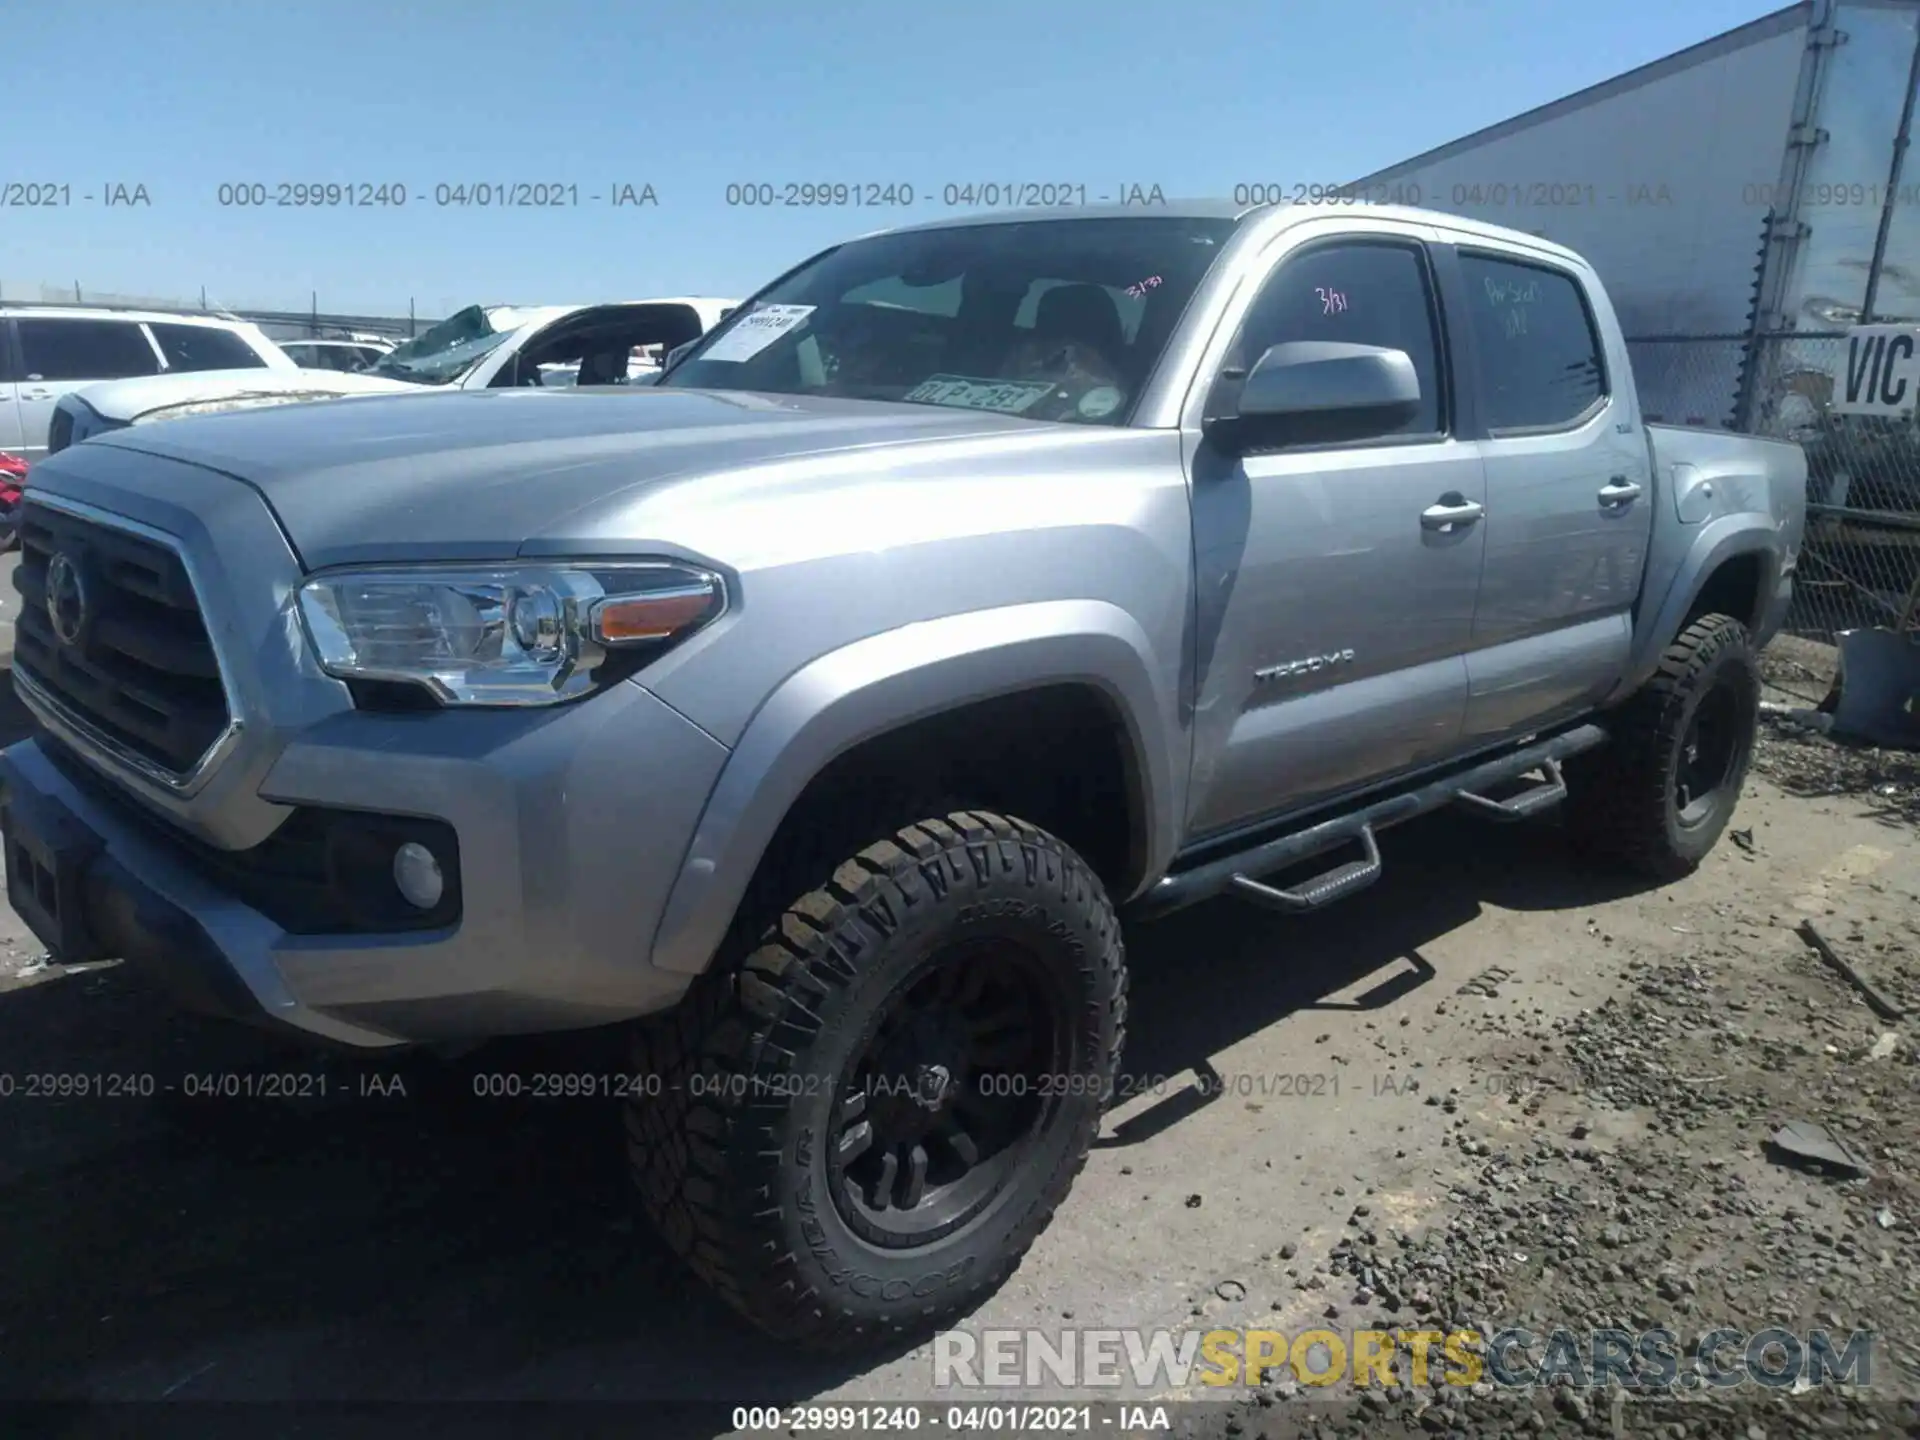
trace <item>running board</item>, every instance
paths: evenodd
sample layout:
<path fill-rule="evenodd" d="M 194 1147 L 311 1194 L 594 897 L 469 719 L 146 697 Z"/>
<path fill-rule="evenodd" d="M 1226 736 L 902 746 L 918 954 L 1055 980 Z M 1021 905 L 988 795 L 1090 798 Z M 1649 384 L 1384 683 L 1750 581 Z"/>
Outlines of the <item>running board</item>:
<path fill-rule="evenodd" d="M 1372 827 L 1363 825 L 1357 836 L 1365 850 L 1365 858 L 1329 870 L 1293 890 L 1269 886 L 1238 872 L 1231 879 L 1233 893 L 1253 903 L 1288 913 L 1301 913 L 1322 908 L 1367 887 L 1380 877 L 1383 867 Z"/>
<path fill-rule="evenodd" d="M 1527 819 L 1556 805 L 1566 798 L 1568 792 L 1558 758 L 1545 760 L 1540 766 L 1546 773 L 1547 779 L 1544 783 L 1502 800 L 1495 800 L 1464 790 L 1456 797 L 1457 803 L 1488 818 L 1503 822 L 1513 822 Z"/>
<path fill-rule="evenodd" d="M 1357 806 L 1342 814 L 1164 877 L 1126 908 L 1130 918 L 1154 918 L 1223 893 L 1233 893 L 1267 907 L 1293 913 L 1319 909 L 1372 884 L 1381 872 L 1375 832 L 1455 803 L 1504 820 L 1521 820 L 1548 808 L 1567 794 L 1559 763 L 1606 743 L 1609 734 L 1598 724 L 1584 724 L 1552 737 Z M 1363 846 L 1366 858 L 1342 864 L 1291 890 L 1270 886 L 1257 879 L 1339 846 L 1357 842 Z M 1507 800 L 1488 800 L 1483 792 L 1543 767 L 1548 781 Z"/>

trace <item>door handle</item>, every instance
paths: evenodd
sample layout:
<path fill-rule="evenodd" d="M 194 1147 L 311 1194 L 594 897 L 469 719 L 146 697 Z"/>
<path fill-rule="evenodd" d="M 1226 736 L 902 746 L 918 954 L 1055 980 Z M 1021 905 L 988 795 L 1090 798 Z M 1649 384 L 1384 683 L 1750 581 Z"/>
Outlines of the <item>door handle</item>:
<path fill-rule="evenodd" d="M 22 400 L 45 400 L 55 398 L 50 390 L 31 390 L 19 392 Z"/>
<path fill-rule="evenodd" d="M 1599 490 L 1598 497 L 1604 508 L 1623 508 L 1639 497 L 1643 488 L 1637 483 L 1632 482 L 1621 476 L 1611 478 L 1608 484 Z"/>
<path fill-rule="evenodd" d="M 1484 506 L 1477 502 L 1467 501 L 1456 492 L 1451 492 L 1421 512 L 1421 523 L 1424 529 L 1439 531 L 1451 530 L 1455 525 L 1467 525 L 1475 522 L 1484 515 Z"/>

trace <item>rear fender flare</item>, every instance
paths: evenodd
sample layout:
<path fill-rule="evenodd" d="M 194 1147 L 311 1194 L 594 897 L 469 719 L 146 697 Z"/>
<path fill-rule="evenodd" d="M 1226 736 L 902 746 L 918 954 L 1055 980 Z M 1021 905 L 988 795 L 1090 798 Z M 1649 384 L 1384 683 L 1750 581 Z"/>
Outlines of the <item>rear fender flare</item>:
<path fill-rule="evenodd" d="M 1677 637 L 1688 611 L 1716 570 L 1729 559 L 1758 553 L 1761 563 L 1761 597 L 1772 597 L 1781 582 L 1781 536 L 1771 521 L 1747 512 L 1722 517 L 1705 525 L 1679 563 L 1657 607 L 1644 604 L 1635 631 L 1626 677 L 1607 699 L 1608 705 L 1627 698 L 1650 678 L 1667 646 Z"/>

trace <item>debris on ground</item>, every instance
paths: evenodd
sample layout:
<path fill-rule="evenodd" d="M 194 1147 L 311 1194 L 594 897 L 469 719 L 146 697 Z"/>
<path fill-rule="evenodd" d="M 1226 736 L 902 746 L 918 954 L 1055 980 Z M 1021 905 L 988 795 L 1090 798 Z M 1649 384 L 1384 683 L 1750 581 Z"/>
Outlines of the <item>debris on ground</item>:
<path fill-rule="evenodd" d="M 1804 919 L 1799 924 L 1796 930 L 1833 970 L 1844 978 L 1864 999 L 1877 1015 L 1886 1020 L 1900 1020 L 1903 1016 L 1903 1011 L 1867 980 L 1837 952 L 1811 919 Z"/>
<path fill-rule="evenodd" d="M 1837 742 L 1821 732 L 1831 726 L 1831 716 L 1812 708 L 1822 700 L 1836 672 L 1837 650 L 1789 636 L 1779 638 L 1760 655 L 1760 670 L 1768 691 L 1783 698 L 1762 704 L 1763 724 L 1756 741 L 1753 769 L 1789 793 L 1802 798 L 1848 797 L 1863 800 L 1876 818 L 1892 823 L 1920 826 L 1920 753 Z"/>
<path fill-rule="evenodd" d="M 50 953 L 43 950 L 36 954 L 29 956 L 13 973 L 13 977 L 17 979 L 32 978 L 50 969 L 53 963 Z"/>
<path fill-rule="evenodd" d="M 1920 751 L 1920 716 L 1913 708 L 1914 697 L 1920 691 L 1920 637 L 1886 627 L 1872 627 L 1839 633 L 1839 677 L 1830 709 L 1833 713 L 1832 734 L 1892 748 Z M 1920 600 L 1920 578 L 1916 578 L 1913 600 Z"/>
<path fill-rule="evenodd" d="M 1814 1168 L 1855 1177 L 1866 1177 L 1872 1174 L 1869 1164 L 1825 1128 L 1812 1122 L 1794 1121 L 1780 1128 L 1768 1140 L 1769 1148 L 1786 1162 L 1797 1162 Z"/>

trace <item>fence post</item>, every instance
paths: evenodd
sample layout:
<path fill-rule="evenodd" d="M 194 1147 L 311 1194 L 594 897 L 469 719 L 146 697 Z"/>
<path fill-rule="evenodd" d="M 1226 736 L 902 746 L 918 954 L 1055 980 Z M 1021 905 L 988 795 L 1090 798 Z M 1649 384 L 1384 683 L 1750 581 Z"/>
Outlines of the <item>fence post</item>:
<path fill-rule="evenodd" d="M 1894 202 L 1902 181 L 1905 157 L 1910 143 L 1915 107 L 1915 86 L 1920 83 L 1920 36 L 1916 36 L 1916 42 L 1907 79 L 1906 93 L 1894 143 L 1885 202 L 1881 210 L 1860 318 L 1860 324 L 1874 324 L 1874 312 L 1893 216 Z"/>
<path fill-rule="evenodd" d="M 1770 205 L 1763 218 L 1746 338 L 1737 365 L 1737 379 L 1734 403 L 1733 427 L 1738 431 L 1750 434 L 1752 427 L 1754 400 L 1760 386 L 1755 371 L 1761 360 L 1764 294 L 1776 212 Z"/>

